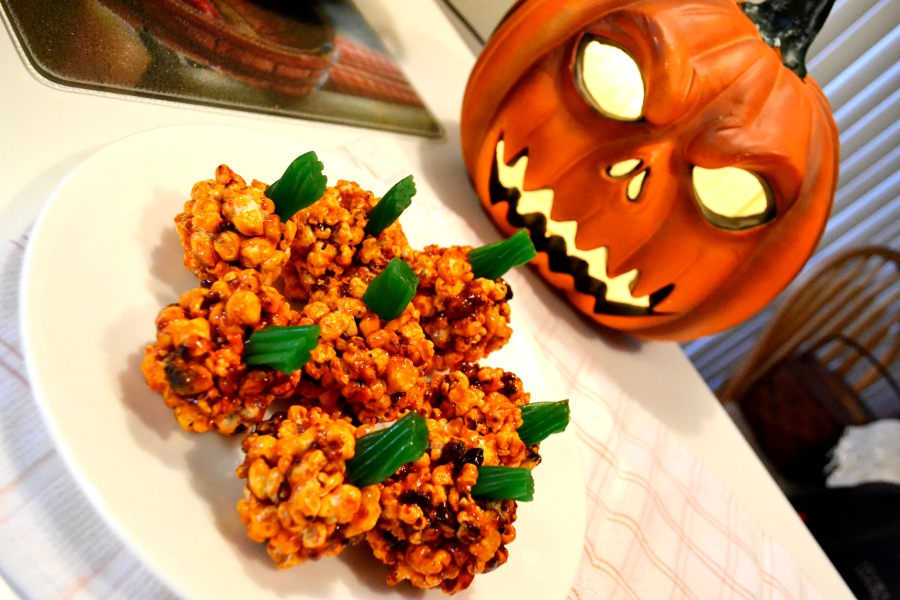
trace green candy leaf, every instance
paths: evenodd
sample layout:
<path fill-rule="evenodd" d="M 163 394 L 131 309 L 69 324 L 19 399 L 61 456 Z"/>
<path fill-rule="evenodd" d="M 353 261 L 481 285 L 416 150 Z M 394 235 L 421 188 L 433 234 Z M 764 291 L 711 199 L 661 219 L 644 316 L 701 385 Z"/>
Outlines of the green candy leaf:
<path fill-rule="evenodd" d="M 368 222 L 364 230 L 365 235 L 378 236 L 398 218 L 403 211 L 411 205 L 412 198 L 416 193 L 416 188 L 411 174 L 391 187 L 370 213 Z"/>
<path fill-rule="evenodd" d="M 478 479 L 471 491 L 471 496 L 476 497 L 494 499 L 510 499 L 520 501 L 532 501 L 534 493 L 534 482 L 531 470 L 526 468 L 518 468 L 502 466 L 483 466 L 478 468 Z"/>
<path fill-rule="evenodd" d="M 327 185 L 327 179 L 323 172 L 324 167 L 314 152 L 310 151 L 300 156 L 289 165 L 282 177 L 267 188 L 264 194 L 275 203 L 276 208 L 275 212 L 284 223 L 298 211 L 309 206 L 322 197 Z"/>
<path fill-rule="evenodd" d="M 265 365 L 281 372 L 286 375 L 290 375 L 309 361 L 311 351 L 317 346 L 320 329 L 319 325 L 304 325 L 300 326 L 270 326 L 254 332 L 245 345 L 244 354 L 244 363 L 250 365 Z"/>
<path fill-rule="evenodd" d="M 364 436 L 356 440 L 354 456 L 346 462 L 346 480 L 353 485 L 360 487 L 381 483 L 397 471 L 402 465 L 419 459 L 426 451 L 428 444 L 428 432 L 425 419 L 417 413 L 410 412 L 389 427 Z"/>
<path fill-rule="evenodd" d="M 536 257 L 537 253 L 526 229 L 521 229 L 512 236 L 502 241 L 471 250 L 469 254 L 469 258 L 474 276 L 489 279 L 497 279 L 514 267 L 527 263 Z"/>
<path fill-rule="evenodd" d="M 521 440 L 528 446 L 539 443 L 551 435 L 565 430 L 570 420 L 570 412 L 568 399 L 556 402 L 541 402 L 528 404 L 521 407 L 521 412 L 524 423 L 518 428 L 517 432 Z"/>
<path fill-rule="evenodd" d="M 393 258 L 385 269 L 370 282 L 362 299 L 365 304 L 383 320 L 389 321 L 401 315 L 415 295 L 419 280 L 410 266 L 400 258 Z"/>

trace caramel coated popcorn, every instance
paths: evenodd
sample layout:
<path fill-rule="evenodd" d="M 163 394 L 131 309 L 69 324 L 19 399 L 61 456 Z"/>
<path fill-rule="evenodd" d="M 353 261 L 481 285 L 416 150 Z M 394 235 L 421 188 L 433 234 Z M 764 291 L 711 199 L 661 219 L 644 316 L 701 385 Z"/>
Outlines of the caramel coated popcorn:
<path fill-rule="evenodd" d="M 198 182 L 175 221 L 184 252 L 184 263 L 202 282 L 158 313 L 156 341 L 146 349 L 141 369 L 151 389 L 160 392 L 183 429 L 196 432 L 215 431 L 229 436 L 249 430 L 241 445 L 246 457 L 235 473 L 246 482 L 236 508 L 250 539 L 263 544 L 279 569 L 339 553 L 347 544 L 365 540 L 377 558 L 391 569 L 386 581 L 393 585 L 405 580 L 420 588 L 440 588 L 449 595 L 468 588 L 477 574 L 491 571 L 507 561 L 507 545 L 515 540 L 516 501 L 472 498 L 481 465 L 532 468 L 540 462 L 537 445 L 527 448 L 518 435 L 523 407 L 531 398 L 515 374 L 475 363 L 506 344 L 511 336 L 509 300 L 513 294 L 503 279 L 475 278 L 467 246 L 411 248 L 398 222 L 374 236 L 364 233 L 372 210 L 381 200 L 352 182 L 340 180 L 317 201 L 282 223 L 265 191 L 268 185 L 254 180 L 249 184 L 223 164 L 212 180 Z M 424 417 L 428 430 L 428 451 L 381 483 L 360 488 L 346 481 L 346 463 L 354 456 L 359 438 L 411 411 Z M 252 333 L 269 326 L 318 325 L 320 337 L 306 364 L 288 376 L 268 366 L 247 366 L 243 350 Z M 395 257 L 407 262 L 420 280 L 414 299 L 397 318 L 385 322 L 362 301 L 370 283 Z M 422 423 L 415 417 L 416 430 L 413 454 L 421 453 Z M 277 398 L 289 408 L 266 419 L 266 412 Z M 379 453 L 377 462 L 387 471 L 395 466 Z M 359 447 L 376 447 L 377 436 Z M 412 457 L 398 452 L 397 463 Z M 271 286 L 283 284 L 284 296 Z"/>
<path fill-rule="evenodd" d="M 371 271 L 373 276 L 382 271 L 392 258 L 405 258 L 411 249 L 399 223 L 394 223 L 378 236 L 366 236 L 364 230 L 371 210 L 379 200 L 370 192 L 362 189 L 356 183 L 340 180 L 336 186 L 328 187 L 320 200 L 297 213 L 291 220 L 296 226 L 297 232 L 291 247 L 291 259 L 284 272 L 285 294 L 289 299 L 307 301 L 315 290 L 327 284 L 330 278 L 343 275 L 352 267 L 365 267 Z"/>
<path fill-rule="evenodd" d="M 359 278 L 330 278 L 327 288 L 316 295 L 317 300 L 309 302 L 302 310 L 301 324 L 318 324 L 321 329 L 319 344 L 312 352 L 310 360 L 303 371 L 323 388 L 317 399 L 322 406 L 331 411 L 341 410 L 364 423 L 395 420 L 407 411 L 427 412 L 424 402 L 427 385 L 424 375 L 432 369 L 433 345 L 426 338 L 418 322 L 418 312 L 410 305 L 398 318 L 385 322 L 361 301 L 367 285 Z"/>
<path fill-rule="evenodd" d="M 286 417 L 276 416 L 260 424 L 242 442 L 246 460 L 236 469 L 238 477 L 247 480 L 237 510 L 250 538 L 264 544 L 278 568 L 285 569 L 312 559 L 338 554 L 346 544 L 362 540 L 362 535 L 373 527 L 381 513 L 380 486 L 357 487 L 345 482 L 346 463 L 354 454 L 356 436 L 368 431 L 354 427 L 347 418 L 332 418 L 317 408 L 307 409 L 301 406 L 291 406 Z"/>
<path fill-rule="evenodd" d="M 251 270 L 230 272 L 207 288 L 200 287 L 181 294 L 178 303 L 162 308 L 156 319 L 157 341 L 146 348 L 141 369 L 149 386 L 162 394 L 166 405 L 173 409 L 178 422 L 185 430 L 203 432 L 211 430 L 230 435 L 262 420 L 269 405 L 274 399 L 292 396 L 302 375 L 300 370 L 288 376 L 267 367 L 251 367 L 243 363 L 244 346 L 253 331 L 272 325 L 295 325 L 300 317 L 275 289 L 261 284 L 259 272 Z"/>
<path fill-rule="evenodd" d="M 255 180 L 248 186 L 244 180 L 224 164 L 216 169 L 215 179 L 199 182 L 193 186 L 190 200 L 185 203 L 184 211 L 175 217 L 175 222 L 185 254 L 184 265 L 202 280 L 216 281 L 228 273 L 250 268 L 259 271 L 263 285 L 271 285 L 279 276 L 290 255 L 290 248 L 296 232 L 296 224 L 291 221 L 283 223 L 275 213 L 275 204 L 263 194 L 268 186 Z"/>
<path fill-rule="evenodd" d="M 503 279 L 492 280 L 474 277 L 468 258 L 469 246 L 440 247 L 432 244 L 420 252 L 412 252 L 409 263 L 421 281 L 412 304 L 420 311 L 422 326 L 435 348 L 435 365 L 437 369 L 453 368 L 461 362 L 477 362 L 505 345 L 511 336 L 509 300 L 513 294 Z"/>
<path fill-rule="evenodd" d="M 442 419 L 428 419 L 430 449 L 425 456 L 401 469 L 383 484 L 381 495 L 382 513 L 376 526 L 365 536 L 376 557 L 391 568 L 386 582 L 393 585 L 405 580 L 420 588 L 439 588 L 450 594 L 466 589 L 477 574 L 491 571 L 506 562 L 508 555 L 506 545 L 515 540 L 516 501 L 473 499 L 470 492 L 476 483 L 479 465 L 493 463 L 493 456 L 484 451 L 480 437 L 475 431 L 459 432 L 459 421 L 454 425 Z"/>
<path fill-rule="evenodd" d="M 541 461 L 536 448 L 527 448 L 516 431 L 522 424 L 520 405 L 529 403 L 530 395 L 522 391 L 521 380 L 513 374 L 497 368 L 482 367 L 468 363 L 461 363 L 462 370 L 442 374 L 435 374 L 429 388 L 434 417 L 446 420 L 446 430 L 456 439 L 464 440 L 468 445 L 477 444 L 484 454 L 485 464 L 515 467 L 532 467 Z"/>

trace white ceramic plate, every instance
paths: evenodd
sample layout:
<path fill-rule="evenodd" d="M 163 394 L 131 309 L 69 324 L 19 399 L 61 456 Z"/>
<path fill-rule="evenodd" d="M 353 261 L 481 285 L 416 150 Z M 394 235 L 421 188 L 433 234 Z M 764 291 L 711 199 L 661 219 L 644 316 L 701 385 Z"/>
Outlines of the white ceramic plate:
<path fill-rule="evenodd" d="M 216 166 L 225 162 L 248 180 L 274 181 L 290 161 L 313 145 L 246 129 L 197 125 L 158 129 L 128 137 L 96 153 L 72 173 L 55 192 L 38 221 L 29 244 L 23 276 L 21 312 L 25 354 L 34 392 L 61 452 L 86 494 L 115 530 L 173 590 L 189 598 L 378 598 L 396 595 L 443 597 L 440 592 L 420 592 L 405 584 L 392 588 L 383 583 L 387 569 L 372 558 L 365 544 L 346 550 L 342 555 L 282 571 L 275 570 L 262 545 L 249 541 L 234 508 L 243 484 L 233 473 L 242 458 L 238 439 L 183 433 L 159 395 L 148 389 L 139 370 L 144 346 L 154 339 L 154 319 L 159 309 L 198 283 L 182 265 L 182 253 L 173 223 L 195 181 L 212 178 Z M 508 564 L 478 579 L 461 597 L 564 599 L 569 590 L 581 552 L 584 532 L 584 486 L 573 428 L 544 442 L 544 463 L 535 471 L 536 501 L 519 505 L 518 538 L 511 546 Z M 559 392 L 543 374 L 527 333 L 517 332 L 509 346 L 486 362 L 517 372 L 536 399 L 555 399 Z M 432 213 L 439 202 L 420 179 L 418 197 L 401 219 L 414 245 L 455 243 L 447 220 L 436 223 Z M 388 187 L 372 175 L 328 153 L 320 152 L 330 181 L 347 177 L 380 194 Z"/>

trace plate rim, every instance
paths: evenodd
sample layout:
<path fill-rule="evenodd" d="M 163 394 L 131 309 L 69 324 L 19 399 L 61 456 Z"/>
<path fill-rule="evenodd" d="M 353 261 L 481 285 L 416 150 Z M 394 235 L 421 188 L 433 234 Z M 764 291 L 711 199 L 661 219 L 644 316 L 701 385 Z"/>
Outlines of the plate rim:
<path fill-rule="evenodd" d="M 47 222 L 64 190 L 92 163 L 115 151 L 123 143 L 150 135 L 162 135 L 170 131 L 209 130 L 229 130 L 235 132 L 250 132 L 259 135 L 282 139 L 298 146 L 309 148 L 310 144 L 291 137 L 256 128 L 216 123 L 194 123 L 162 126 L 132 133 L 108 143 L 86 157 L 57 184 L 43 205 L 28 236 L 19 283 L 18 301 L 20 336 L 25 372 L 32 396 L 53 443 L 54 448 L 62 459 L 67 471 L 101 521 L 139 561 L 141 566 L 153 574 L 169 591 L 182 598 L 192 597 L 177 579 L 167 573 L 106 502 L 90 477 L 80 465 L 52 410 L 43 380 L 36 376 L 38 368 L 30 324 L 33 320 L 28 301 L 34 279 L 35 263 L 38 244 L 34 241 L 40 239 Z M 582 496 L 580 516 L 576 525 L 582 536 L 586 536 L 586 501 Z M 531 331 L 517 331 L 533 352 L 537 353 L 537 347 Z M 582 489 L 586 489 L 579 451 L 578 476 Z M 566 580 L 571 587 L 577 574 L 577 560 Z M 571 427 L 564 435 L 572 441 L 574 434 Z M 321 148 L 320 152 L 334 152 L 336 148 Z"/>

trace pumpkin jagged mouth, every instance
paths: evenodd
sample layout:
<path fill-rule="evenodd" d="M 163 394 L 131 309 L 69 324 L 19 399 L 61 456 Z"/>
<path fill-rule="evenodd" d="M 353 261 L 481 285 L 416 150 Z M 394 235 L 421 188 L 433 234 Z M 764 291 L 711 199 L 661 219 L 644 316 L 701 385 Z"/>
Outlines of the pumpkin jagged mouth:
<path fill-rule="evenodd" d="M 615 277 L 609 277 L 607 270 L 608 247 L 601 247 L 585 251 L 577 248 L 574 241 L 578 225 L 576 221 L 557 222 L 550 217 L 553 201 L 553 189 L 524 190 L 523 185 L 528 159 L 527 147 L 508 164 L 503 161 L 504 143 L 502 139 L 498 142 L 492 165 L 489 185 L 490 203 L 508 202 L 507 221 L 514 226 L 527 228 L 537 251 L 547 254 L 549 267 L 552 271 L 571 275 L 574 279 L 574 286 L 577 291 L 595 297 L 594 313 L 627 316 L 660 315 L 653 308 L 673 291 L 674 285 L 670 284 L 648 295 L 634 298 L 631 292 L 640 276 L 637 268 Z"/>

